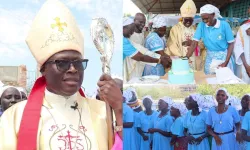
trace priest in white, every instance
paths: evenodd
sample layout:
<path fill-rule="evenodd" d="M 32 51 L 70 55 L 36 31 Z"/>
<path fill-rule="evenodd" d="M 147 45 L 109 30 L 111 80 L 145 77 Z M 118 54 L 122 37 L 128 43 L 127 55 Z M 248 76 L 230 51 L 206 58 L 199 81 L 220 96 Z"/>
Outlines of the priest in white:
<path fill-rule="evenodd" d="M 240 67 L 240 72 L 238 76 L 245 82 L 248 84 L 250 84 L 250 23 L 248 20 L 248 22 L 242 25 L 239 29 L 237 34 L 235 43 L 234 48 L 234 52 L 236 60 L 236 64 Z"/>

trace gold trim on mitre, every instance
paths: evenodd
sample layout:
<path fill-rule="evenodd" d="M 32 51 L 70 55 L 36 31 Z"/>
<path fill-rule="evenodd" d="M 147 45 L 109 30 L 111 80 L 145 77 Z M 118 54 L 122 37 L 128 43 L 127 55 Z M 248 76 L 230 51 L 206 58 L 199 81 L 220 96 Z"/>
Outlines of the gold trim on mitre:
<path fill-rule="evenodd" d="M 47 60 L 49 58 L 56 53 L 65 50 L 75 50 L 79 52 L 83 55 L 84 51 L 83 36 L 72 14 L 68 8 L 64 4 L 58 0 L 47 0 L 39 11 L 35 18 L 33 22 L 30 30 L 26 39 L 26 42 L 31 52 L 35 58 L 38 64 L 38 66 L 42 66 Z"/>
<path fill-rule="evenodd" d="M 180 9 L 181 15 L 183 17 L 194 17 L 196 15 L 197 9 L 195 3 L 194 4 L 193 0 L 186 0 L 183 4 Z"/>

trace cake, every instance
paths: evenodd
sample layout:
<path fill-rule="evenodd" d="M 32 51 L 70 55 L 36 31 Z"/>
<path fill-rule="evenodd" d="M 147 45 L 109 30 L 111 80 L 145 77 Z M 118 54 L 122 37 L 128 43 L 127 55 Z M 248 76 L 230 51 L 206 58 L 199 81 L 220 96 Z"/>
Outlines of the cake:
<path fill-rule="evenodd" d="M 179 58 L 177 59 L 172 59 L 172 65 L 171 69 L 168 73 L 168 80 L 170 84 L 193 84 L 194 82 L 194 73 L 192 69 L 190 68 L 189 64 L 188 59 L 183 59 Z"/>

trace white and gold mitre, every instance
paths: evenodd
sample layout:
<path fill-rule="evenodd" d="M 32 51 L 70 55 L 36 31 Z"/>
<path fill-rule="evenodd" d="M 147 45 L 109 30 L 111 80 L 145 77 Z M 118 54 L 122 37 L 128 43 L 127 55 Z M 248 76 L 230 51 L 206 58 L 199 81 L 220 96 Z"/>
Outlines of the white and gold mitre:
<path fill-rule="evenodd" d="M 83 56 L 84 52 L 83 36 L 76 22 L 75 19 L 70 11 L 63 3 L 58 0 L 47 0 L 42 7 L 36 16 L 33 22 L 30 30 L 26 39 L 26 42 L 33 55 L 37 61 L 39 67 L 41 67 L 47 60 L 49 58 L 56 53 L 65 50 L 74 50 L 80 52 Z"/>
<path fill-rule="evenodd" d="M 193 0 L 186 0 L 183 4 L 180 9 L 181 15 L 183 17 L 194 17 L 197 11 L 197 9 L 195 3 L 194 4 Z"/>

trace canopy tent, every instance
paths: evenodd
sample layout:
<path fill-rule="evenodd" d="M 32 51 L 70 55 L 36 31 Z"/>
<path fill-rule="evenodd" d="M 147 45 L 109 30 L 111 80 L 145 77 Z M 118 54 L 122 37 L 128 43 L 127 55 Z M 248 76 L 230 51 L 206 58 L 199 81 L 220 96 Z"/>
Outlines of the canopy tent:
<path fill-rule="evenodd" d="M 133 3 L 145 14 L 151 13 L 154 14 L 173 14 L 178 13 L 180 12 L 180 8 L 185 1 L 186 0 L 132 0 Z M 235 0 L 192 0 L 195 2 L 198 12 L 199 12 L 200 7 L 202 7 L 204 5 L 209 3 L 214 5 L 219 8 L 220 8 Z"/>
<path fill-rule="evenodd" d="M 173 26 L 178 23 L 181 17 L 182 16 L 171 16 L 163 14 L 160 14 L 160 16 L 164 16 L 166 19 L 166 26 L 169 27 Z M 247 19 L 238 18 L 234 18 L 224 17 L 225 18 L 220 18 L 220 20 L 224 20 L 231 24 L 238 24 L 238 25 Z M 193 24 L 194 24 L 198 23 L 202 21 L 201 17 L 198 15 L 197 14 L 194 18 L 194 20 Z M 149 19 L 149 22 L 152 22 L 154 18 L 154 17 L 158 16 L 157 15 Z"/>

